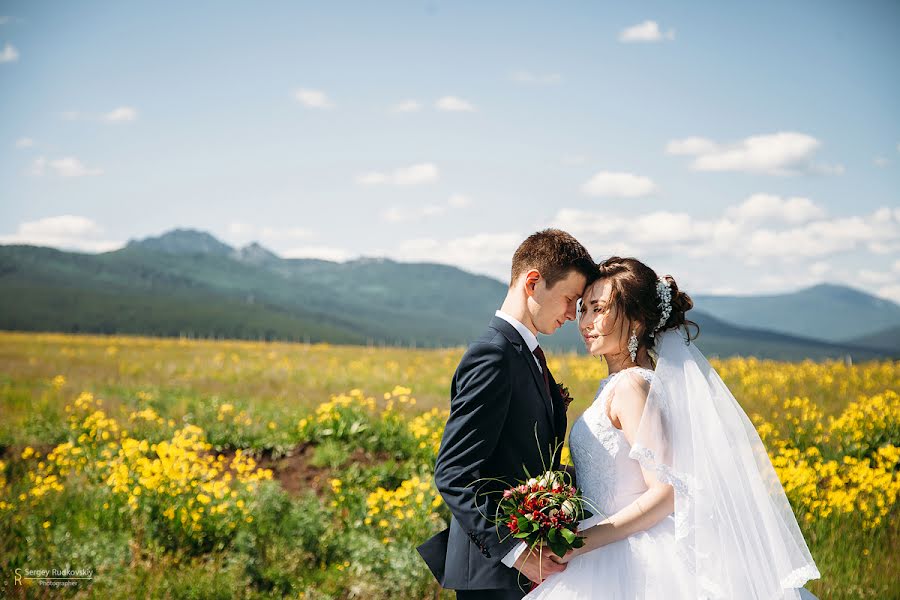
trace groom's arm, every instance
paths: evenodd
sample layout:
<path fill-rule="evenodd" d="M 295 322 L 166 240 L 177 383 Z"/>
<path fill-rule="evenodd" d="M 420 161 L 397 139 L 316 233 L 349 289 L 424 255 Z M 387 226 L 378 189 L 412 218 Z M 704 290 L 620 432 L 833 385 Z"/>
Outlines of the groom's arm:
<path fill-rule="evenodd" d="M 450 415 L 445 428 L 435 466 L 435 484 L 454 517 L 485 556 L 499 562 L 519 541 L 509 536 L 502 542 L 494 524 L 487 519 L 494 514 L 482 514 L 488 509 L 483 496 L 476 497 L 479 474 L 485 461 L 494 452 L 510 406 L 511 394 L 510 378 L 502 348 L 490 343 L 481 343 L 471 346 L 460 363 L 456 376 L 456 394 L 451 403 Z"/>

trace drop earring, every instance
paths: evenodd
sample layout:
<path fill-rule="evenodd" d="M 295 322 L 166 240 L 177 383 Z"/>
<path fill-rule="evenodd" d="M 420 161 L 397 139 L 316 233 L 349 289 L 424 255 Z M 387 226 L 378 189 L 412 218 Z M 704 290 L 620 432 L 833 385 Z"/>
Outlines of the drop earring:
<path fill-rule="evenodd" d="M 630 337 L 628 343 L 628 348 L 632 362 L 635 363 L 639 343 L 636 334 L 636 329 L 633 329 Z"/>

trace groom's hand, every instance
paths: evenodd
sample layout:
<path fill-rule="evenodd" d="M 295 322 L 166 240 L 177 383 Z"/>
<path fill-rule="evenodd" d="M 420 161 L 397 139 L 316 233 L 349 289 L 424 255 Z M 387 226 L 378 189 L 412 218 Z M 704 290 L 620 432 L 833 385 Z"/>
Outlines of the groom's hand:
<path fill-rule="evenodd" d="M 555 562 L 559 564 L 566 564 L 579 554 L 579 551 L 574 549 L 569 551 L 562 557 L 560 557 L 555 554 L 551 554 L 551 559 Z"/>
<path fill-rule="evenodd" d="M 554 562 L 551 557 L 554 556 L 549 547 L 544 546 L 542 550 L 538 549 L 531 551 L 523 552 L 515 562 L 514 567 L 532 581 L 539 584 L 552 574 L 561 572 L 565 570 L 568 565 Z"/>

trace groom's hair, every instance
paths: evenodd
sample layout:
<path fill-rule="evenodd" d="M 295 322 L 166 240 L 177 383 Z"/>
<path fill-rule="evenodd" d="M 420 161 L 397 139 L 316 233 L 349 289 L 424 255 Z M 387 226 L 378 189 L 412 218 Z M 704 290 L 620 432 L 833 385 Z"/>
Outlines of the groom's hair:
<path fill-rule="evenodd" d="M 513 255 L 510 285 L 511 288 L 522 274 L 535 268 L 544 279 L 548 288 L 552 288 L 557 282 L 567 277 L 570 271 L 574 270 L 582 274 L 588 282 L 595 280 L 597 275 L 596 265 L 587 250 L 569 233 L 551 228 L 534 233 L 521 243 Z"/>

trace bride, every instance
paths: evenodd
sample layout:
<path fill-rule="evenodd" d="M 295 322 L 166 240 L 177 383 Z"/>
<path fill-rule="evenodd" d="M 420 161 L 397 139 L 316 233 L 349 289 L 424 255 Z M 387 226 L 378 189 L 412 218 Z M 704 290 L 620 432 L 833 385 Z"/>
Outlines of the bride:
<path fill-rule="evenodd" d="M 601 382 L 595 401 L 571 427 L 570 447 L 579 486 L 598 514 L 580 524 L 586 544 L 557 561 L 567 563 L 565 571 L 551 575 L 525 597 L 529 600 L 599 598 L 607 600 L 750 599 L 783 599 L 816 598 L 801 586 L 820 576 L 767 454 L 751 422 L 712 367 L 691 342 L 690 330 L 700 331 L 685 315 L 694 304 L 670 276 L 658 279 L 654 271 L 636 259 L 613 257 L 599 264 L 600 278 L 586 288 L 581 302 L 579 326 L 589 353 L 607 360 L 610 375 Z"/>

